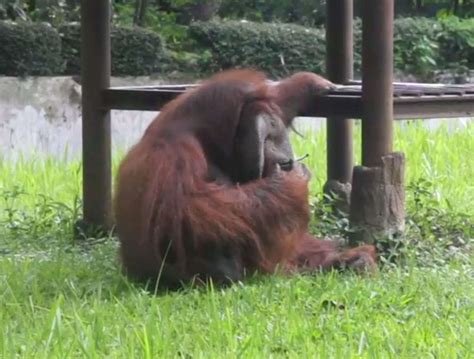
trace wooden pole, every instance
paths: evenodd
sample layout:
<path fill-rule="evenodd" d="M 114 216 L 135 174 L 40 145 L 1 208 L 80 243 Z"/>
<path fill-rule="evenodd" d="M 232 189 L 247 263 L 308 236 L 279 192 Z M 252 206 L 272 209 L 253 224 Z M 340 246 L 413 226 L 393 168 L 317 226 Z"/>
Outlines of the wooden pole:
<path fill-rule="evenodd" d="M 362 166 L 354 167 L 350 208 L 350 218 L 352 227 L 356 229 L 353 233 L 352 240 L 356 242 L 374 242 L 391 245 L 390 239 L 403 233 L 405 212 L 404 177 L 405 158 L 403 153 L 392 153 L 393 138 L 393 34 L 394 0 L 363 0 L 363 6 L 362 81 L 363 116 L 362 121 Z"/>
<path fill-rule="evenodd" d="M 326 69 L 329 80 L 336 83 L 343 83 L 352 79 L 353 75 L 353 0 L 332 0 L 326 2 L 327 13 L 326 18 L 326 47 L 327 51 L 326 62 Z M 349 119 L 337 118 L 328 118 L 327 123 L 327 170 L 328 180 L 336 180 L 343 183 L 350 182 L 352 177 L 353 157 L 352 130 L 352 121 Z"/>
<path fill-rule="evenodd" d="M 338 201 L 334 204 L 336 209 L 347 213 L 349 208 L 353 163 L 353 128 L 352 119 L 333 117 L 327 119 L 327 181 L 324 187 L 324 192 L 328 194 L 332 193 L 338 197 Z M 332 0 L 326 2 L 326 48 L 327 52 L 326 59 L 326 69 L 328 78 L 335 83 L 344 83 L 352 79 L 353 75 L 353 0 Z"/>
<path fill-rule="evenodd" d="M 82 0 L 81 5 L 81 36 L 82 40 L 81 53 L 82 111 L 83 177 L 83 187 L 84 219 L 82 224 L 89 228 L 94 227 L 98 229 L 109 229 L 111 225 L 111 147 L 110 111 L 101 109 L 101 99 L 102 91 L 110 86 L 111 62 L 110 31 L 110 5 L 108 0 Z"/>
<path fill-rule="evenodd" d="M 393 134 L 393 34 L 394 0 L 363 0 L 363 13 L 362 68 L 362 96 L 364 117 L 362 123 L 362 164 L 366 166 L 375 166 L 380 164 L 381 157 L 392 152 Z"/>

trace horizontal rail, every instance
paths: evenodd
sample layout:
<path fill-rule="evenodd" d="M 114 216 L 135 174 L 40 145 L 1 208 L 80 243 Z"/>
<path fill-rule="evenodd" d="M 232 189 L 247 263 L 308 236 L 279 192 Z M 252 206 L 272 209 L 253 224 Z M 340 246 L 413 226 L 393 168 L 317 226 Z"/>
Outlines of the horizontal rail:
<path fill-rule="evenodd" d="M 465 95 L 461 96 L 434 96 L 412 97 L 402 97 L 394 98 L 394 112 L 396 119 L 418 119 L 441 118 L 468 117 L 474 117 L 474 95 Z"/>
<path fill-rule="evenodd" d="M 474 86 L 423 84 L 408 84 L 396 83 L 393 102 L 395 119 L 419 119 L 465 117 L 474 116 Z M 102 108 L 107 109 L 149 111 L 158 111 L 167 103 L 186 91 L 197 86 L 193 84 L 186 85 L 147 86 L 133 87 L 114 87 L 104 90 L 102 94 Z M 340 86 L 335 90 L 325 95 L 315 97 L 314 108 L 307 113 L 300 115 L 308 117 L 327 117 L 360 118 L 364 115 L 360 90 L 360 86 L 354 85 Z"/>

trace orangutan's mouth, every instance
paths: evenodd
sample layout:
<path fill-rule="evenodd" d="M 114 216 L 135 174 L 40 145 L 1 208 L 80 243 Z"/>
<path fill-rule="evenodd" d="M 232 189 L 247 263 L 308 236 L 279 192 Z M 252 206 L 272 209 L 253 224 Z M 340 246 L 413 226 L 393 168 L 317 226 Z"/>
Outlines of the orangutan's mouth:
<path fill-rule="evenodd" d="M 293 160 L 293 159 L 280 163 L 279 164 L 280 168 L 285 171 L 291 171 L 293 168 L 293 163 L 296 161 L 301 161 L 309 157 L 309 155 L 308 153 L 304 155 Z"/>

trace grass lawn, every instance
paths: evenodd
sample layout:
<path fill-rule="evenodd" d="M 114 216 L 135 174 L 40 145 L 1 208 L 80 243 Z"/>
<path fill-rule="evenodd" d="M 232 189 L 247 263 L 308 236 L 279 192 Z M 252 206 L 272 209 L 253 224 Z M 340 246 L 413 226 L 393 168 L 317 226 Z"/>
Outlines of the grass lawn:
<path fill-rule="evenodd" d="M 474 274 L 472 246 L 474 239 L 474 122 L 462 131 L 448 131 L 446 126 L 434 131 L 425 130 L 419 123 L 397 125 L 395 148 L 407 154 L 407 232 L 390 254 L 398 263 L 387 262 L 376 276 L 367 277 L 335 272 L 302 277 L 257 276 L 225 290 L 212 288 L 198 289 L 188 288 L 180 292 L 152 294 L 126 280 L 120 273 L 116 255 L 117 243 L 112 239 L 92 239 L 78 244 L 71 239 L 72 225 L 80 212 L 81 173 L 80 163 L 57 160 L 24 159 L 15 163 L 0 160 L 0 358 L 44 358 L 92 357 L 155 358 L 167 357 L 210 358 L 242 357 L 255 358 L 280 357 L 313 358 L 474 358 Z M 306 160 L 314 174 L 311 189 L 315 217 L 312 227 L 315 233 L 345 235 L 348 219 L 332 216 L 321 200 L 320 192 L 324 179 L 326 154 L 324 131 L 301 138 L 294 137 L 297 155 L 309 152 L 311 157 Z M 115 168 L 119 156 L 114 157 Z"/>

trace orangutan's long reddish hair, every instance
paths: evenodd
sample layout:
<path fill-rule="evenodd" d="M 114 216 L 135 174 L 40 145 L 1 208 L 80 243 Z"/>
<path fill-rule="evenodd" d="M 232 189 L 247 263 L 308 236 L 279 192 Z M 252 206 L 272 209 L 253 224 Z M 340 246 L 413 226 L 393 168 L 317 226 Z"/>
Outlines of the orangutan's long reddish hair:
<path fill-rule="evenodd" d="M 309 218 L 308 195 L 308 173 L 301 165 L 288 172 L 277 170 L 265 177 L 239 184 L 233 178 L 236 160 L 234 150 L 236 131 L 242 121 L 243 107 L 254 103 L 258 111 L 283 116 L 286 126 L 290 125 L 294 115 L 306 110 L 310 88 L 321 86 L 321 78 L 308 73 L 295 75 L 280 86 L 271 86 L 261 73 L 242 70 L 220 74 L 168 104 L 151 124 L 140 141 L 130 151 L 122 162 L 119 170 L 114 204 L 122 263 L 127 274 L 138 280 L 160 280 L 161 284 L 172 286 L 198 278 L 203 280 L 211 278 L 218 282 L 239 280 L 246 274 L 257 271 L 271 273 L 279 266 L 287 270 L 307 270 L 337 266 L 344 262 L 350 263 L 362 260 L 372 266 L 375 253 L 372 247 L 362 247 L 351 252 L 339 253 L 331 242 L 315 240 L 307 232 Z"/>

